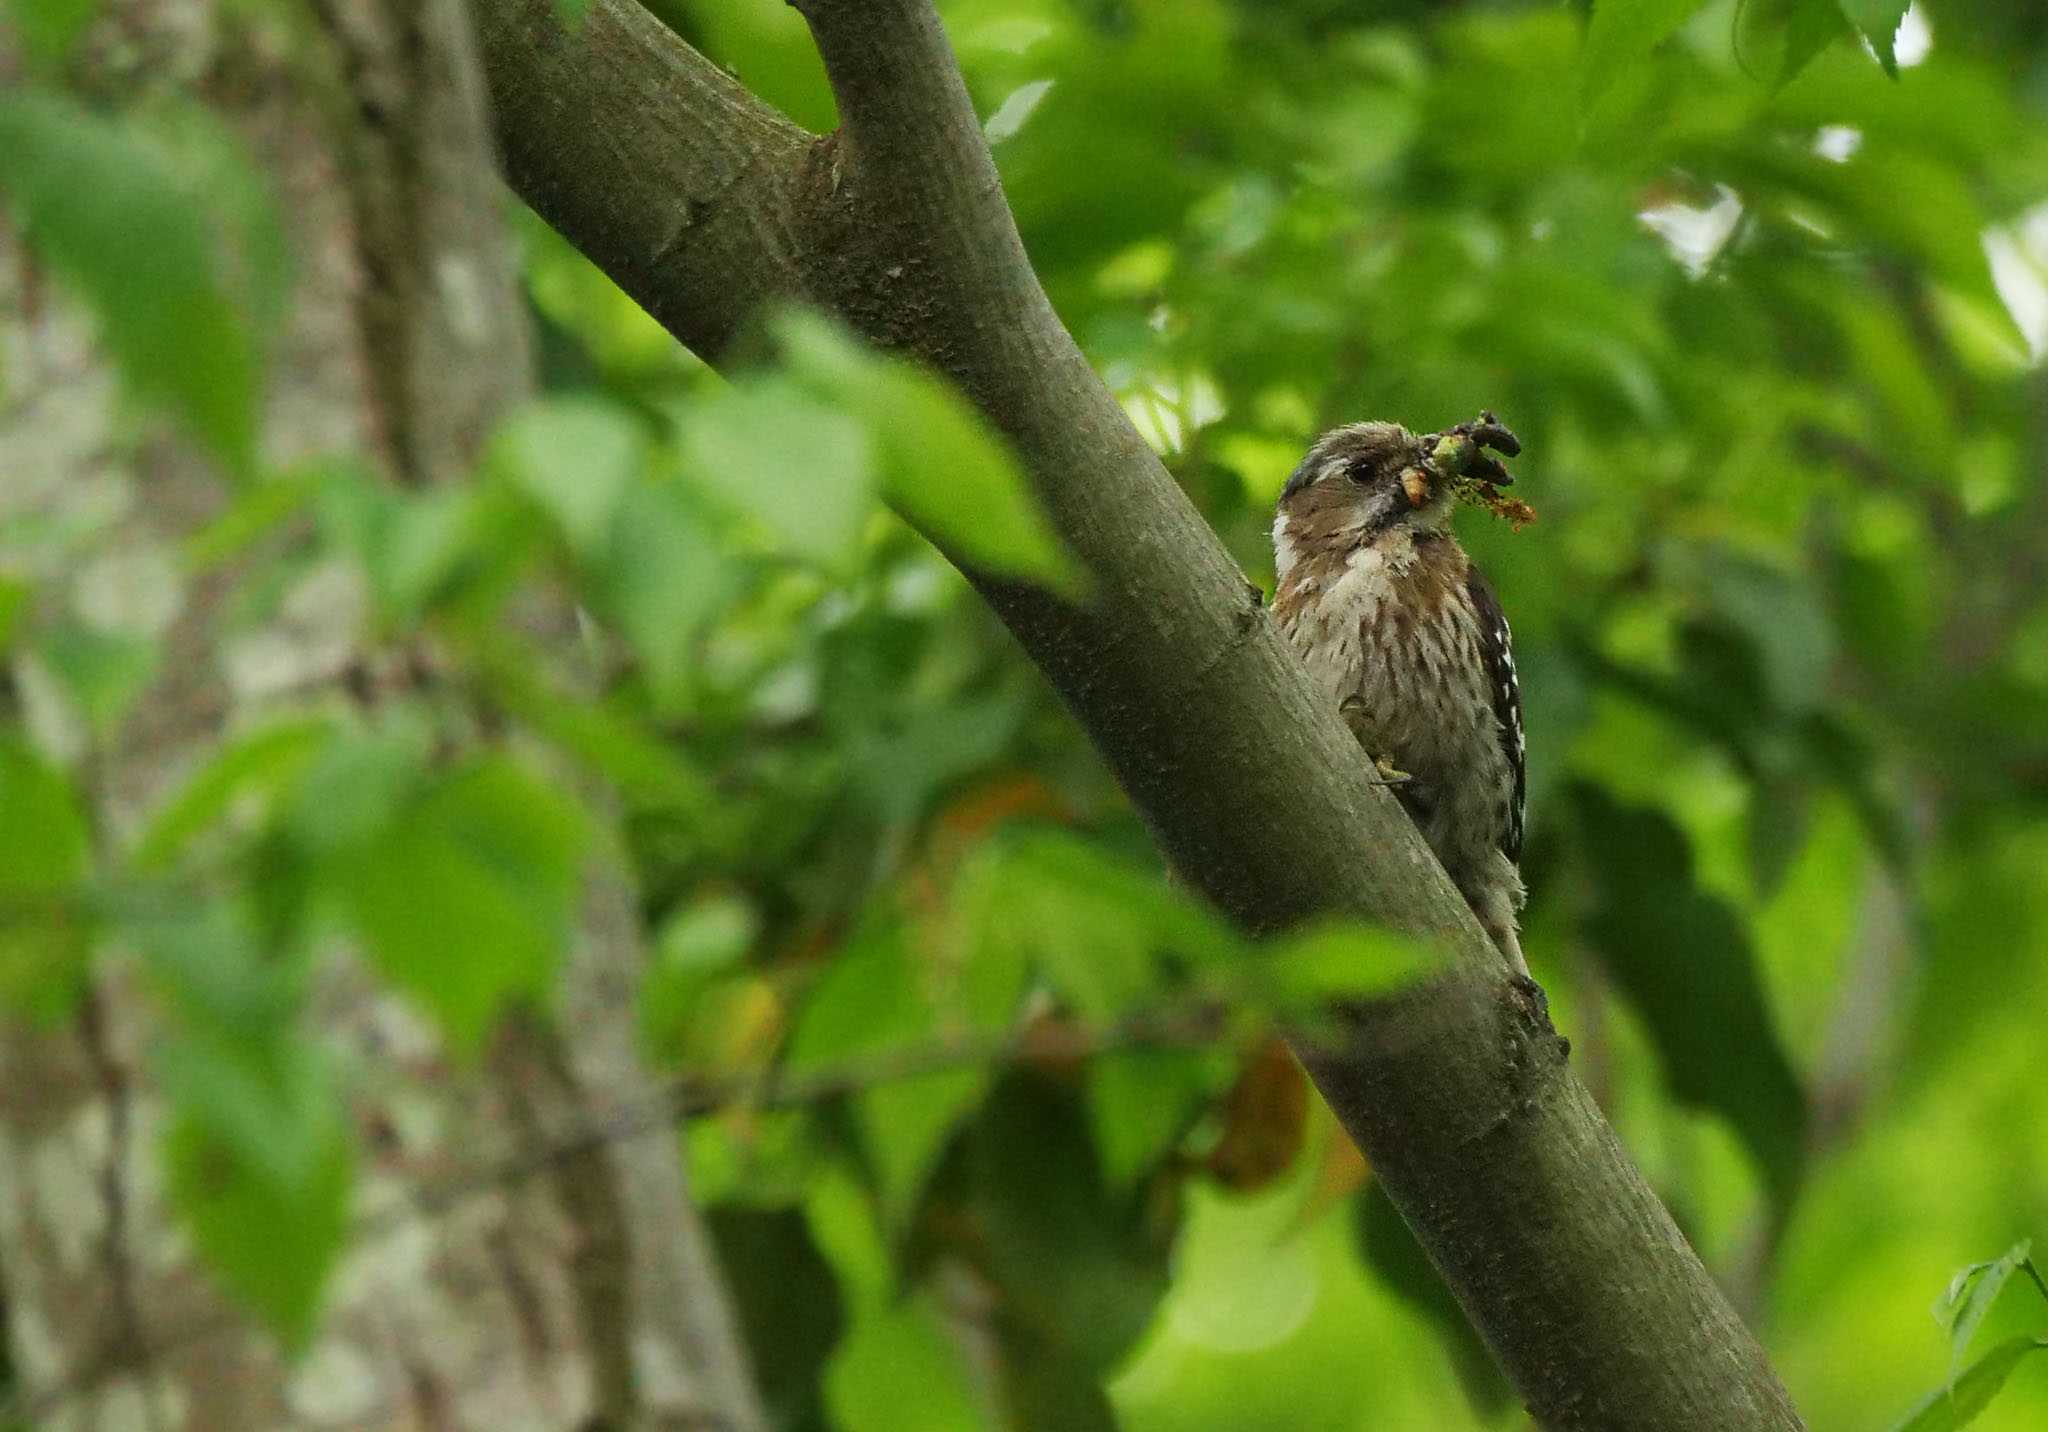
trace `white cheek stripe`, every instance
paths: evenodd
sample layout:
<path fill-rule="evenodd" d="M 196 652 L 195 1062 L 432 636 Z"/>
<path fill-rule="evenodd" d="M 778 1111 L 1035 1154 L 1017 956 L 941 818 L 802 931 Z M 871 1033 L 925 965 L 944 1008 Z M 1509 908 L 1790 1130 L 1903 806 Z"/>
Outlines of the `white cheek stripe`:
<path fill-rule="evenodd" d="M 1298 549 L 1288 530 L 1288 520 L 1285 512 L 1276 514 L 1273 530 L 1273 540 L 1277 581 L 1284 581 L 1298 559 Z"/>

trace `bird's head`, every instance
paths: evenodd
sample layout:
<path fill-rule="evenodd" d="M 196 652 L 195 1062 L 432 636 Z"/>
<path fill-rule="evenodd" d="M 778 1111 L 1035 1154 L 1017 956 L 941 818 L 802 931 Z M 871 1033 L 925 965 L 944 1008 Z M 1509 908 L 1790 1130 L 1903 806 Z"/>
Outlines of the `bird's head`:
<path fill-rule="evenodd" d="M 1485 448 L 1512 456 L 1520 451 L 1518 440 L 1490 414 L 1439 433 L 1417 435 L 1395 423 L 1374 420 L 1332 429 L 1317 440 L 1290 477 L 1281 494 L 1275 530 L 1276 539 L 1351 545 L 1403 528 L 1414 533 L 1441 531 L 1447 526 L 1457 499 L 1480 489 L 1494 492 L 1511 481 L 1503 466 Z"/>
<path fill-rule="evenodd" d="M 1310 449 L 1290 477 L 1280 497 L 1280 513 L 1292 526 L 1348 536 L 1371 536 L 1400 524 L 1422 527 L 1441 527 L 1448 517 L 1453 493 L 1429 466 L 1426 441 L 1396 423 L 1375 421 L 1345 425 L 1324 434 Z"/>

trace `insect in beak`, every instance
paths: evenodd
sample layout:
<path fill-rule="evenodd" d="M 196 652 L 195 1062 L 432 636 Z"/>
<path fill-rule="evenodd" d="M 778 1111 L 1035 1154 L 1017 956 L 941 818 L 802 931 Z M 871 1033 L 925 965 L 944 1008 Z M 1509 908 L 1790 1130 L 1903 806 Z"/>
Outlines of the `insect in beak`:
<path fill-rule="evenodd" d="M 1420 508 L 1428 502 L 1432 490 L 1429 476 L 1422 468 L 1410 467 L 1401 472 L 1399 480 L 1402 488 L 1412 507 Z"/>

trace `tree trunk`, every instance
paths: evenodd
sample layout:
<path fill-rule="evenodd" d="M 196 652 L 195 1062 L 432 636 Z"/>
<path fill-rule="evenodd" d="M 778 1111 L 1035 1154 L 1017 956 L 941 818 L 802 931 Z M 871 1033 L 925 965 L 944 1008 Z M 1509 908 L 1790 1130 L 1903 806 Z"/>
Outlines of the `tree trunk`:
<path fill-rule="evenodd" d="M 621 1141 L 506 1184 L 490 1175 L 649 1095 L 631 1051 L 640 922 L 621 872 L 594 871 L 559 1033 L 535 1019 L 514 1022 L 480 1068 L 453 1065 L 420 1017 L 344 959 L 323 975 L 308 1036 L 329 1043 L 352 1074 L 349 1113 L 363 1151 L 352 1240 L 309 1348 L 293 1361 L 222 1296 L 166 1205 L 159 1149 L 167 1108 L 151 1057 L 163 1014 L 134 961 L 104 958 L 75 1017 L 0 1041 L 0 1253 L 17 1404 L 29 1424 L 56 1429 L 421 1428 L 445 1429 L 760 1428 L 764 1423 L 670 1129 Z M 459 0 L 317 0 L 311 24 L 299 8 L 111 0 L 85 45 L 87 82 L 116 92 L 134 77 L 89 72 L 95 56 L 146 53 L 151 77 L 180 76 L 259 158 L 280 199 L 298 266 L 263 430 L 267 466 L 338 452 L 368 453 L 399 483 L 459 481 L 492 424 L 530 389 L 525 322 L 504 237 L 468 13 Z M 160 432 L 109 454 L 116 423 L 114 375 L 79 314 L 42 280 L 16 236 L 0 228 L 0 349 L 7 357 L 0 515 L 75 518 L 93 534 L 89 548 L 30 553 L 99 620 L 161 639 L 163 673 L 119 728 L 85 744 L 46 676 L 25 659 L 3 680 L 46 747 L 66 748 L 107 843 L 117 845 L 223 734 L 253 716 L 363 692 L 362 594 L 331 569 L 310 573 L 262 630 L 232 626 L 227 576 L 185 579 L 177 546 L 225 506 L 227 487 L 195 449 Z M 478 1191 L 447 1207 L 428 1206 L 421 1193 L 474 1180 Z M 0 25 L 0 75 L 20 68 Z"/>
<path fill-rule="evenodd" d="M 1335 712 L 1324 708 L 1219 543 L 1142 442 L 1058 321 L 1030 269 L 931 0 L 799 0 L 825 62 L 844 124 L 823 138 L 792 127 L 629 0 L 599 0 L 573 36 L 560 26 L 551 0 L 493 0 L 476 6 L 507 176 L 529 203 L 701 356 L 718 361 L 755 306 L 772 299 L 819 303 L 879 344 L 916 353 L 949 374 L 1017 448 L 1057 528 L 1096 580 L 1087 606 L 968 572 L 1092 737 L 1180 874 L 1247 930 L 1268 931 L 1325 911 L 1363 914 L 1444 945 L 1458 956 L 1427 993 L 1351 1012 L 1343 1047 L 1303 1051 L 1313 1076 L 1539 1421 L 1554 1429 L 1796 1428 L 1801 1424 L 1765 1359 L 1573 1075 L 1536 990 L 1515 986 L 1398 804 L 1375 785 Z"/>

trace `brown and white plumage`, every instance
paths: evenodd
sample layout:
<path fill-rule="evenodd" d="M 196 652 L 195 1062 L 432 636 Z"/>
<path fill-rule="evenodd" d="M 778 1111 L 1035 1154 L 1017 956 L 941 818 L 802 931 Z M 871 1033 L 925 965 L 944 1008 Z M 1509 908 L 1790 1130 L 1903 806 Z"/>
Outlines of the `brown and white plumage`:
<path fill-rule="evenodd" d="M 1526 973 L 1514 919 L 1525 898 L 1519 871 L 1525 786 L 1521 707 L 1508 623 L 1496 596 L 1449 531 L 1455 485 L 1429 459 L 1434 443 L 1392 423 L 1361 423 L 1324 434 L 1303 460 L 1282 494 L 1274 527 L 1278 588 L 1273 611 L 1282 629 L 1381 770 L 1491 937 L 1519 972 Z M 1513 439 L 1498 427 L 1496 444 L 1512 452 Z"/>

